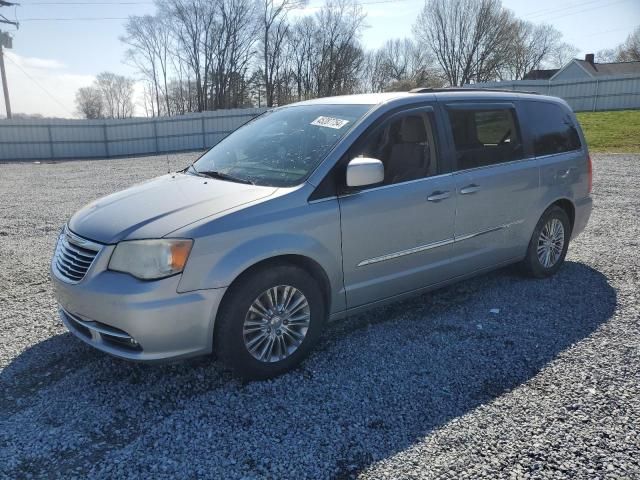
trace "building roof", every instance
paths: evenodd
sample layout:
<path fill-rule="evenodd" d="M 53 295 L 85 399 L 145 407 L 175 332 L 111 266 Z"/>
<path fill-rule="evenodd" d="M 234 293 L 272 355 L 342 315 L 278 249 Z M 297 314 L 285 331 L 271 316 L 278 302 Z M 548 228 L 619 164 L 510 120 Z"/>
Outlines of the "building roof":
<path fill-rule="evenodd" d="M 560 70 L 558 69 L 531 69 L 523 78 L 523 80 L 548 80 Z"/>
<path fill-rule="evenodd" d="M 578 63 L 590 73 L 595 76 L 608 75 L 620 75 L 640 73 L 640 61 L 619 62 L 609 63 L 592 63 L 582 60 L 574 59 Z"/>
<path fill-rule="evenodd" d="M 554 77 L 565 69 L 570 65 L 574 63 L 578 65 L 591 77 L 606 76 L 614 76 L 636 74 L 640 74 L 640 61 L 619 62 L 605 63 L 590 62 L 590 61 L 578 59 L 574 59 L 566 65 L 555 74 Z"/>

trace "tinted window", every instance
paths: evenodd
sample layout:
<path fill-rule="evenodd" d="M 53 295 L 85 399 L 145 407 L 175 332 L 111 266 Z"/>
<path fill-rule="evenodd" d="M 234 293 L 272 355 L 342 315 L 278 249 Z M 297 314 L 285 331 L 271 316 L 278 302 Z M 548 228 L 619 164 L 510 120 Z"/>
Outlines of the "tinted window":
<path fill-rule="evenodd" d="M 371 107 L 370 105 L 328 105 L 320 104 L 285 107 L 264 114 L 233 132 L 201 157 L 194 165 L 196 172 L 218 172 L 226 176 L 262 185 L 281 186 L 292 186 L 301 182 L 324 158 L 331 149 Z"/>
<path fill-rule="evenodd" d="M 459 110 L 449 110 L 449 118 L 455 144 L 458 170 L 470 169 L 523 158 L 524 153 L 517 123 L 513 110 L 509 109 L 483 110 Z"/>
<path fill-rule="evenodd" d="M 352 153 L 352 157 L 362 156 L 381 160 L 385 168 L 385 184 L 393 184 L 417 179 L 437 174 L 437 168 L 435 142 L 430 114 L 412 112 L 395 116 L 376 127 Z"/>
<path fill-rule="evenodd" d="M 534 152 L 536 156 L 547 155 L 576 150 L 580 150 L 581 146 L 578 132 L 570 113 L 558 105 L 550 103 L 540 102 L 524 102 L 524 107 L 530 125 L 532 126 L 534 140 Z"/>

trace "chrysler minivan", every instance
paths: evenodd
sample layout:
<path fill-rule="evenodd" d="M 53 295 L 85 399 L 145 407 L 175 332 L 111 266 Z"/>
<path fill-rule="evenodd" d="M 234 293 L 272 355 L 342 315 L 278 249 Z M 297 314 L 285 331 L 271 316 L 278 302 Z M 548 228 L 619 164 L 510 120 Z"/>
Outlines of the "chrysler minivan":
<path fill-rule="evenodd" d="M 168 174 L 92 202 L 72 216 L 60 234 L 50 268 L 63 322 L 73 334 L 101 351 L 130 360 L 157 361 L 214 353 L 241 378 L 267 378 L 283 373 L 305 359 L 327 322 L 516 262 L 533 278 L 555 274 L 563 263 L 570 241 L 584 229 L 591 212 L 591 162 L 580 126 L 567 104 L 558 98 L 515 92 L 463 89 L 417 89 L 410 92 L 356 95 L 310 100 L 270 110 L 236 130 L 179 173 Z"/>

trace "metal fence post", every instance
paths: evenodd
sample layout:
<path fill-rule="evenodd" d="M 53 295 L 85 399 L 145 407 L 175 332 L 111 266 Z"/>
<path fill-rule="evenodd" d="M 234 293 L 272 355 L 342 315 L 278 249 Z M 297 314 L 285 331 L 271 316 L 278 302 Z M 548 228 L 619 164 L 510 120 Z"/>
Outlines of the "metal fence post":
<path fill-rule="evenodd" d="M 594 111 L 594 113 L 597 109 L 597 104 L 599 85 L 599 81 L 596 77 L 595 84 L 595 90 L 594 94 L 592 111 Z"/>
<path fill-rule="evenodd" d="M 108 145 L 108 141 L 107 126 L 106 121 L 103 121 L 103 133 L 104 141 L 105 155 L 106 157 L 110 157 L 109 147 Z"/>
<path fill-rule="evenodd" d="M 49 144 L 50 158 L 53 159 L 55 158 L 54 154 L 54 150 L 52 134 L 52 129 L 51 124 L 47 125 L 48 136 Z"/>
<path fill-rule="evenodd" d="M 206 141 L 205 124 L 204 113 L 201 113 L 201 123 L 202 143 L 202 148 L 205 149 L 206 149 Z"/>
<path fill-rule="evenodd" d="M 155 152 L 156 154 L 159 153 L 159 143 L 158 134 L 157 123 L 157 119 L 154 118 L 153 121 L 154 140 L 155 142 Z"/>

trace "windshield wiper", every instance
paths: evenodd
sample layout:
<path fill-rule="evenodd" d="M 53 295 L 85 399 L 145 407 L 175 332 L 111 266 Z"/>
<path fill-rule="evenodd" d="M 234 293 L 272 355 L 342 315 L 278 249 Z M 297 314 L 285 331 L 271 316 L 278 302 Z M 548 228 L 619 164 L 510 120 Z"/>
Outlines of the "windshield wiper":
<path fill-rule="evenodd" d="M 238 177 L 225 173 L 218 171 L 197 171 L 196 169 L 198 175 L 206 176 L 207 177 L 225 180 L 231 181 L 239 183 L 255 185 L 255 182 L 248 179 Z"/>

